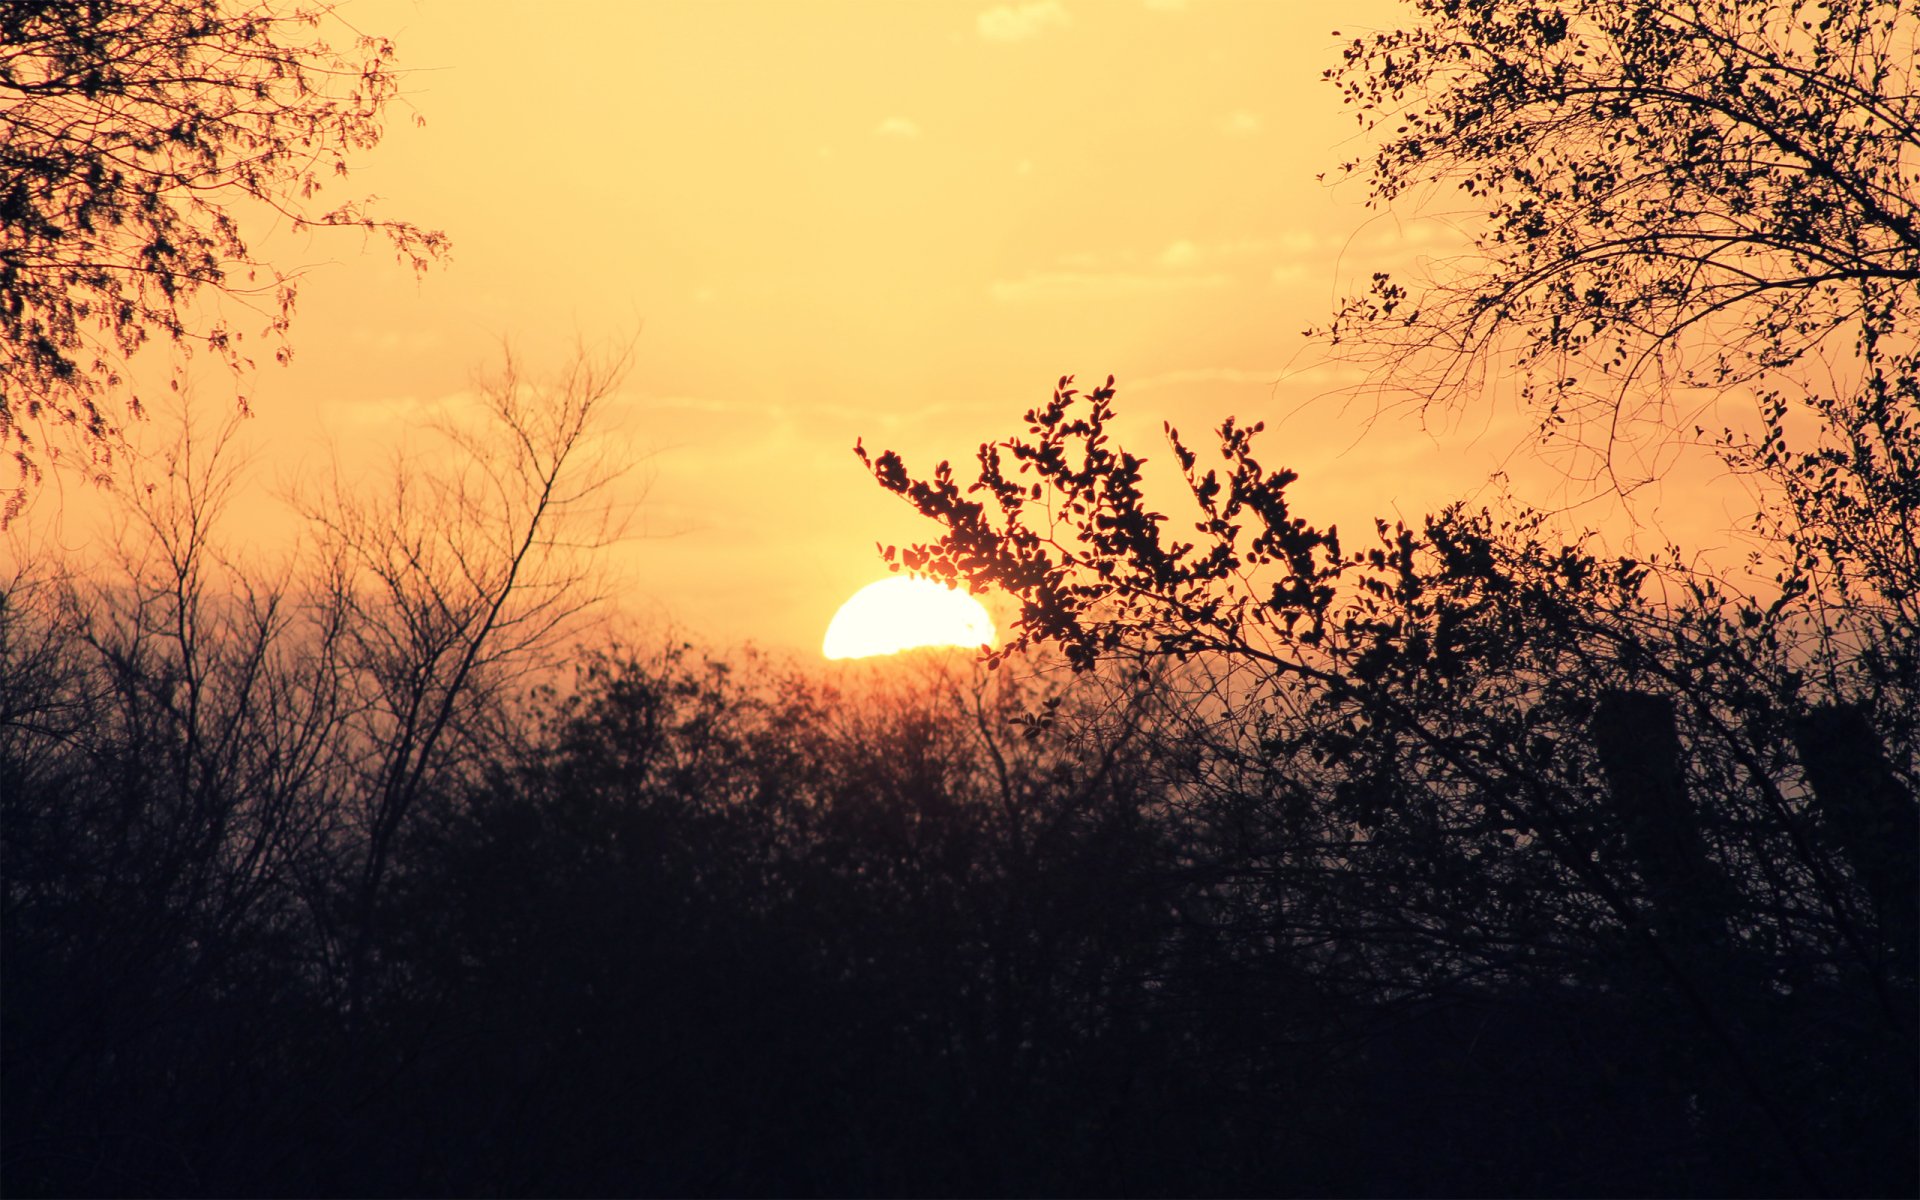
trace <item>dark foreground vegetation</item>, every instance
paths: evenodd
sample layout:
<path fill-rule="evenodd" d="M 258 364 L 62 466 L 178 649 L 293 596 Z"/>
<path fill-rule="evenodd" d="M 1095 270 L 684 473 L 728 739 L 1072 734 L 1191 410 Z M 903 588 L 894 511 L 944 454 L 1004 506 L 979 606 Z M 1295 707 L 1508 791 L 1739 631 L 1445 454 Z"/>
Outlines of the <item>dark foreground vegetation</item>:
<path fill-rule="evenodd" d="M 1686 713 L 1687 758 L 1673 759 L 1671 704 L 1617 693 L 1581 736 L 1583 674 L 1558 680 L 1562 721 L 1502 729 L 1504 713 L 1462 714 L 1474 752 L 1513 760 L 1495 787 L 1544 821 L 1523 828 L 1419 755 L 1359 749 L 1322 768 L 1347 726 L 1266 746 L 1267 763 L 1218 752 L 1158 681 L 1068 690 L 1046 726 L 1018 720 L 1057 692 L 945 662 L 838 692 L 746 659 L 727 667 L 684 652 L 598 655 L 569 692 L 505 713 L 492 741 L 434 777 L 393 838 L 380 890 L 368 892 L 369 812 L 394 746 L 311 746 L 308 698 L 274 677 L 243 714 L 233 708 L 253 666 L 211 634 L 221 668 L 197 678 L 132 629 L 65 630 L 16 592 L 5 615 L 5 1185 L 9 1194 L 1694 1193 L 1910 1193 L 1914 1166 L 1911 807 L 1870 822 L 1892 777 L 1866 712 L 1764 713 L 1744 730 L 1713 730 L 1711 710 Z M 1791 765 L 1794 720 L 1833 725 L 1832 782 Z"/>

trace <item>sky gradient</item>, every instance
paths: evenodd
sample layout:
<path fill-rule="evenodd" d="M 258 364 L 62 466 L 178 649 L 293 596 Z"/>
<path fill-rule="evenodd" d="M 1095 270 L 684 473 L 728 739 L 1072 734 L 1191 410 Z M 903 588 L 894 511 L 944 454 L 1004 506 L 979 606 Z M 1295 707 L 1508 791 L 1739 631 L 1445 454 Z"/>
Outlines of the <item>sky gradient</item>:
<path fill-rule="evenodd" d="M 291 367 L 262 366 L 249 387 L 256 415 L 245 431 L 262 497 L 335 461 L 368 471 L 434 412 L 457 404 L 509 341 L 534 371 L 586 343 L 633 341 L 633 365 L 608 434 L 646 458 L 639 538 L 616 552 L 627 612 L 713 641 L 812 651 L 839 603 L 883 572 L 873 544 L 928 538 L 935 531 L 865 477 L 850 447 L 899 449 L 917 471 L 1011 432 L 1063 373 L 1094 383 L 1113 373 L 1130 440 L 1164 467 L 1163 417 L 1195 440 L 1227 414 L 1269 423 L 1262 460 L 1300 470 L 1299 510 L 1316 522 L 1407 516 L 1479 487 L 1513 447 L 1502 418 L 1484 413 L 1437 432 L 1396 419 L 1367 430 L 1369 405 L 1341 392 L 1354 378 L 1302 338 L 1356 275 L 1412 261 L 1445 239 L 1445 224 L 1368 211 L 1362 184 L 1315 178 L 1365 148 L 1322 70 L 1337 63 L 1342 37 L 1395 22 L 1398 5 L 1369 0 L 1330 18 L 1314 6 L 1210 0 L 858 3 L 561 3 L 539 6 L 441 0 L 352 0 L 342 13 L 399 43 L 407 104 L 340 195 L 377 193 L 383 210 L 450 234 L 452 259 L 417 281 L 375 242 L 275 234 L 255 244 L 276 265 L 306 264 Z M 267 542 L 292 520 L 265 500 L 236 523 L 243 540 Z M 203 403 L 218 404 L 231 382 L 202 375 Z"/>

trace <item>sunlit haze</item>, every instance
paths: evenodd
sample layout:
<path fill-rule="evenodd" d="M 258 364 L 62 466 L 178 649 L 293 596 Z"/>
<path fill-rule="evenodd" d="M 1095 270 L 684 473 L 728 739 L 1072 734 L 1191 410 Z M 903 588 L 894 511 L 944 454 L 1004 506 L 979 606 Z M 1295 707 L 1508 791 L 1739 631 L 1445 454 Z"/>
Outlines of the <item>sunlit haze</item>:
<path fill-rule="evenodd" d="M 302 478 L 376 471 L 433 418 L 459 408 L 510 342 L 532 373 L 564 363 L 576 344 L 632 343 L 633 359 L 605 440 L 635 461 L 636 535 L 603 556 L 633 617 L 668 621 L 709 642 L 810 650 L 838 605 L 877 570 L 876 544 L 925 540 L 935 531 L 873 483 L 850 452 L 855 440 L 900 452 L 917 472 L 947 458 L 963 468 L 982 439 L 1009 436 L 1060 375 L 1118 379 L 1123 434 L 1150 460 L 1149 484 L 1164 482 L 1163 418 L 1198 436 L 1229 413 L 1268 422 L 1266 454 L 1303 474 L 1294 496 L 1302 514 L 1352 528 L 1474 493 L 1514 446 L 1504 416 L 1475 415 L 1465 428 L 1420 429 L 1338 395 L 1353 377 L 1315 358 L 1303 336 L 1354 278 L 1432 250 L 1439 228 L 1367 210 L 1361 186 L 1316 179 L 1362 149 L 1336 91 L 1318 78 L 1350 36 L 1397 21 L 1396 6 L 1209 2 L 615 3 L 544 6 L 434 0 L 352 0 L 341 8 L 357 27 L 394 37 L 407 74 L 405 105 L 341 195 L 377 194 L 380 209 L 450 234 L 452 259 L 418 280 L 371 239 L 269 235 L 255 246 L 269 262 L 307 266 L 287 368 L 263 362 L 246 386 L 254 413 L 242 438 L 254 461 L 230 531 L 240 547 L 272 547 L 300 523 L 276 498 Z M 71 472 L 50 483 L 27 522 L 70 549 L 91 538 Z M 224 413 L 234 386 L 219 366 L 194 367 L 197 411 Z M 157 422 L 134 437 L 159 447 L 172 436 Z"/>

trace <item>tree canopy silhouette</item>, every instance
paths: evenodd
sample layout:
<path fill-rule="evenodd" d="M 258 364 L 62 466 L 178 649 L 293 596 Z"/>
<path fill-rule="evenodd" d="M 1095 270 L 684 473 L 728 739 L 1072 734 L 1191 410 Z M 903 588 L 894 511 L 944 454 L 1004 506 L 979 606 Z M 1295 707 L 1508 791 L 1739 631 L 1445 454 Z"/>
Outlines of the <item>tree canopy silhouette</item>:
<path fill-rule="evenodd" d="M 349 172 L 351 156 L 379 143 L 386 111 L 399 92 L 392 43 L 353 28 L 326 4 L 233 4 L 223 0 L 25 0 L 0 9 L 0 380 L 0 442 L 16 461 L 18 476 L 0 508 L 0 525 L 17 514 L 48 453 L 44 431 L 69 427 L 103 470 L 125 411 L 138 409 L 138 396 L 120 398 L 126 359 L 156 338 L 210 354 L 238 370 L 250 362 L 243 344 L 251 330 L 197 300 L 210 291 L 242 300 L 282 361 L 297 295 L 298 275 L 255 259 L 250 242 L 263 214 L 298 229 L 355 228 L 383 235 L 416 270 L 446 251 L 445 235 L 375 214 L 366 200 L 319 203 L 321 190 Z"/>
<path fill-rule="evenodd" d="M 1744 387 L 1761 402 L 1752 427 L 1719 434 L 1718 453 L 1765 483 L 1757 524 L 1777 575 L 1764 589 L 1733 581 L 1675 550 L 1627 557 L 1527 509 L 1445 511 L 1348 540 L 1294 512 L 1293 474 L 1256 456 L 1260 422 L 1223 421 L 1214 455 L 1165 427 L 1182 485 L 1164 505 L 1148 495 L 1146 459 L 1114 439 L 1114 379 L 1083 393 L 1064 377 L 1018 435 L 980 446 L 974 469 L 916 475 L 896 453 L 854 448 L 879 483 L 941 526 L 934 541 L 884 551 L 891 564 L 1016 597 L 1015 647 L 1057 646 L 1080 672 L 1142 667 L 1163 672 L 1198 718 L 1161 752 L 1190 772 L 1192 811 L 1211 815 L 1203 860 L 1220 881 L 1209 918 L 1238 944 L 1228 955 L 1342 997 L 1361 1023 L 1388 1013 L 1506 1012 L 1614 1029 L 1662 1062 L 1636 1085 L 1648 1106 L 1626 1124 L 1765 1146 L 1770 1166 L 1700 1185 L 1735 1190 L 1910 1191 L 1915 1153 L 1915 908 L 1920 899 L 1916 512 L 1920 512 L 1920 332 L 1911 10 L 1894 4 L 1522 5 L 1420 1 L 1421 26 L 1355 41 L 1335 78 L 1371 125 L 1395 124 L 1369 171 L 1375 201 L 1455 183 L 1484 205 L 1473 250 L 1412 281 L 1384 272 L 1336 313 L 1331 336 L 1423 406 L 1458 402 L 1463 383 L 1495 379 L 1534 405 L 1544 431 L 1608 456 L 1626 424 L 1646 418 L 1667 439 L 1701 436 L 1671 403 L 1678 389 Z M 1635 1187 L 1694 1191 L 1673 1163 Z M 1618 1055 L 1603 1050 L 1569 1078 L 1576 1090 Z M 1870 1060 L 1900 1064 L 1856 1079 L 1830 1064 Z M 1373 1032 L 1368 1051 L 1394 1061 L 1396 1034 Z"/>
<path fill-rule="evenodd" d="M 1911 5 L 1885 0 L 1597 4 L 1416 1 L 1418 25 L 1352 40 L 1342 66 L 1327 72 L 1367 132 L 1385 135 L 1374 152 L 1339 167 L 1365 177 L 1375 206 L 1464 192 L 1469 209 L 1454 215 L 1472 237 L 1467 252 L 1435 259 L 1420 275 L 1375 272 L 1365 293 L 1344 302 L 1327 332 L 1350 350 L 1373 357 L 1377 381 L 1425 405 L 1455 401 L 1493 370 L 1518 373 L 1543 429 L 1578 432 L 1598 452 L 1610 451 L 1633 423 L 1652 421 L 1656 437 L 1685 431 L 1686 417 L 1664 403 L 1679 388 L 1716 388 L 1780 370 L 1815 352 L 1848 354 L 1912 329 L 1920 263 L 1920 97 L 1914 89 L 1920 22 Z"/>

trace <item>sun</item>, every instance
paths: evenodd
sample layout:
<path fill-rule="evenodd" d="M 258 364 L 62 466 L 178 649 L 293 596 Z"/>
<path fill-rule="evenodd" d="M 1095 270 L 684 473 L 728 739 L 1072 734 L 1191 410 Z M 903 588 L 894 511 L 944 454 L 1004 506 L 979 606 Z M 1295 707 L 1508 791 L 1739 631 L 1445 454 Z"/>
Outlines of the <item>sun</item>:
<path fill-rule="evenodd" d="M 942 646 L 980 647 L 992 645 L 996 634 L 991 620 L 983 606 L 973 597 L 921 576 L 893 576 L 862 588 L 841 606 L 826 630 L 821 652 L 829 659 L 848 659 L 888 654 L 919 647 Z"/>

